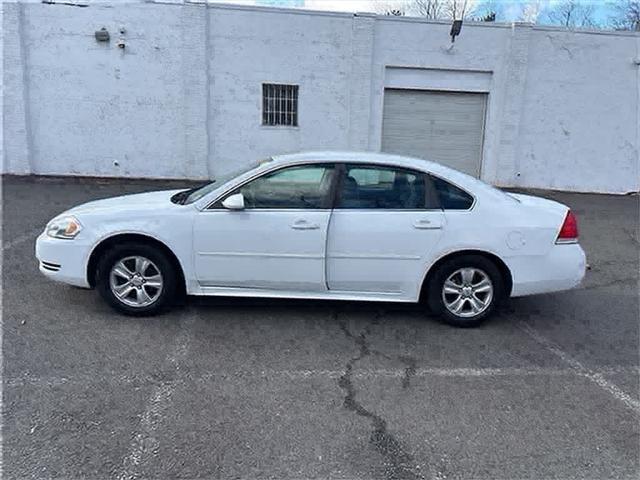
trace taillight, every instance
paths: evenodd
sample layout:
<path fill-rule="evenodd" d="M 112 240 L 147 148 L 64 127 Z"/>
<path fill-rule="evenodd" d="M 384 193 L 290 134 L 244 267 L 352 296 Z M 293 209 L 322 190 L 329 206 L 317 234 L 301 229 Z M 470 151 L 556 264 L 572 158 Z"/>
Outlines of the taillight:
<path fill-rule="evenodd" d="M 576 243 L 578 240 L 578 233 L 577 218 L 570 209 L 567 213 L 555 243 Z"/>

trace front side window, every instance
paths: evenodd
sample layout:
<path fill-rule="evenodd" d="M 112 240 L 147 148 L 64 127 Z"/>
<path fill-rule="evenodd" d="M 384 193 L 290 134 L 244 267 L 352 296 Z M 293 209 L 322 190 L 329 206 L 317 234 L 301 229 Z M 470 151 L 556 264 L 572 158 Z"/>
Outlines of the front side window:
<path fill-rule="evenodd" d="M 346 165 L 338 202 L 338 208 L 347 209 L 419 209 L 434 208 L 434 205 L 429 205 L 427 190 L 427 178 L 425 174 L 410 170 L 390 167 L 359 165 Z"/>
<path fill-rule="evenodd" d="M 264 175 L 247 183 L 231 193 L 243 193 L 246 209 L 313 209 L 330 208 L 330 194 L 334 165 L 317 164 L 284 168 Z"/>
<path fill-rule="evenodd" d="M 473 197 L 461 189 L 437 177 L 432 177 L 432 182 L 437 192 L 442 209 L 447 210 L 467 210 L 471 208 L 474 201 Z"/>
<path fill-rule="evenodd" d="M 298 126 L 298 85 L 267 84 L 263 84 L 263 97 L 262 124 L 266 126 Z"/>

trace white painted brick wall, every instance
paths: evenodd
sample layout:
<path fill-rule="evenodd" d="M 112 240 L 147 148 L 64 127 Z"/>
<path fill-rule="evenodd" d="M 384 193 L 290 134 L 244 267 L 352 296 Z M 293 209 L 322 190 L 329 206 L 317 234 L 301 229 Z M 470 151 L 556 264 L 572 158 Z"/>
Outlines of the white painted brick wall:
<path fill-rule="evenodd" d="M 508 49 L 502 65 L 502 100 L 499 106 L 500 112 L 500 121 L 496 129 L 499 142 L 497 149 L 494 171 L 486 171 L 487 179 L 498 185 L 521 185 L 521 175 L 519 168 L 518 146 L 519 142 L 520 126 L 524 106 L 524 93 L 527 81 L 529 48 L 531 40 L 532 30 L 529 25 L 514 24 L 510 32 L 508 43 Z"/>
<path fill-rule="evenodd" d="M 375 15 L 360 15 L 354 17 L 352 24 L 351 57 L 350 87 L 349 94 L 349 148 L 355 150 L 366 150 L 370 149 L 369 140 L 369 133 L 371 113 L 372 71 L 375 28 Z"/>
<path fill-rule="evenodd" d="M 115 2 L 82 8 L 60 5 L 3 3 L 3 172 L 19 173 L 190 178 L 216 177 L 274 154 L 313 149 L 380 149 L 385 71 L 388 66 L 487 72 L 491 76 L 483 153 L 482 178 L 496 184 L 604 192 L 639 191 L 639 67 L 633 63 L 640 54 L 640 35 L 566 32 L 541 27 L 464 24 L 462 34 L 451 45 L 448 24 L 384 17 L 221 5 L 207 6 L 187 3 Z M 261 86 L 263 82 L 299 84 L 299 128 L 261 126 Z M 95 42 L 94 31 L 104 26 L 112 33 L 109 45 Z M 116 47 L 119 36 L 127 43 L 124 51 Z"/>
<path fill-rule="evenodd" d="M 28 121 L 32 137 L 31 163 L 33 173 L 41 174 L 176 177 L 185 176 L 184 74 L 181 6 L 126 3 L 92 5 L 85 8 L 63 5 L 25 4 L 23 28 L 28 61 L 26 88 L 29 92 Z M 106 27 L 112 36 L 108 44 L 95 42 L 94 31 Z M 119 37 L 124 40 L 126 48 L 120 49 L 117 45 Z"/>
<path fill-rule="evenodd" d="M 184 150 L 182 158 L 184 162 L 184 170 L 183 175 L 188 178 L 210 178 L 208 131 L 208 80 L 207 76 L 208 18 L 207 8 L 203 5 L 189 4 L 180 9 L 181 20 L 182 58 L 183 118 L 181 127 L 184 133 Z"/>
<path fill-rule="evenodd" d="M 25 7 L 16 3 L 2 3 L 3 15 L 2 22 L 3 44 L 3 75 L 2 79 L 3 109 L 3 146 L 2 171 L 23 174 L 31 172 L 30 160 L 29 137 L 27 122 L 27 113 L 28 103 L 26 78 L 27 72 L 23 56 L 25 54 L 22 43 L 22 17 L 21 10 Z"/>
<path fill-rule="evenodd" d="M 640 37 L 590 34 L 575 34 L 554 30 L 533 30 L 526 87 L 522 95 L 523 103 L 517 157 L 521 174 L 520 183 L 527 186 L 597 192 L 610 191 L 628 192 L 640 190 L 639 149 L 637 125 L 639 108 L 637 95 L 638 81 L 638 67 L 632 62 L 637 53 L 635 40 Z"/>
<path fill-rule="evenodd" d="M 284 13 L 266 9 L 210 8 L 210 152 L 213 157 L 213 175 L 224 174 L 274 154 L 288 153 L 306 149 L 345 149 L 349 147 L 348 118 L 351 63 L 351 39 L 352 17 L 347 15 L 309 15 L 302 12 L 288 11 Z M 299 127 L 267 127 L 261 125 L 262 88 L 263 83 L 299 84 Z"/>

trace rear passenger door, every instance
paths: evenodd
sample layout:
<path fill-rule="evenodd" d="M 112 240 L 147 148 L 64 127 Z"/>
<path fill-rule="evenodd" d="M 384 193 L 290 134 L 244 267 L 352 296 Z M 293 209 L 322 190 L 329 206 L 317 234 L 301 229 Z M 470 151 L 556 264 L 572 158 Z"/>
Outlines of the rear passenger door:
<path fill-rule="evenodd" d="M 328 231 L 327 254 L 327 280 L 329 289 L 336 291 L 385 293 L 411 297 L 415 294 L 431 251 L 440 238 L 445 224 L 443 212 L 439 207 L 437 194 L 427 174 L 410 169 L 366 164 L 346 164 L 341 166 L 339 188 Z"/>

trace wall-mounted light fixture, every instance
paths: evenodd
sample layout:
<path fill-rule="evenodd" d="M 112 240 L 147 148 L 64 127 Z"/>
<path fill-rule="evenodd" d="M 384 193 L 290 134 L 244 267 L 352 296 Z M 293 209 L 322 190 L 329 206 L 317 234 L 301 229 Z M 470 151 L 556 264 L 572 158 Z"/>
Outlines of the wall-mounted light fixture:
<path fill-rule="evenodd" d="M 450 31 L 451 41 L 453 44 L 455 41 L 455 37 L 459 35 L 461 31 L 463 21 L 461 20 L 454 20 Z"/>
<path fill-rule="evenodd" d="M 99 30 L 95 31 L 94 35 L 97 42 L 109 42 L 110 40 L 110 35 L 106 28 L 104 27 L 103 27 Z"/>

